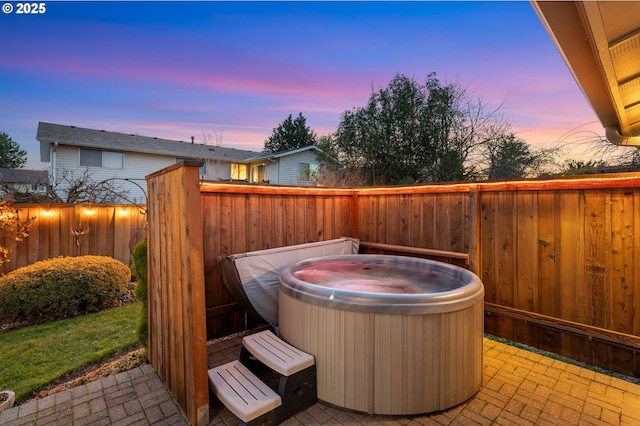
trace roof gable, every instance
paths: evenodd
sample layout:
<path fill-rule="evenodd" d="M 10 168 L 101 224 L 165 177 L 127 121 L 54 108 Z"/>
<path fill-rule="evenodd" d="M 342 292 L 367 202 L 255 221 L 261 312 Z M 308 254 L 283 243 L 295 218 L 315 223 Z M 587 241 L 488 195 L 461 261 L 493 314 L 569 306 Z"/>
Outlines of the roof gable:
<path fill-rule="evenodd" d="M 308 151 L 314 151 L 317 153 L 323 153 L 322 149 L 321 149 L 315 145 L 310 145 L 303 147 L 294 149 L 275 153 L 269 152 L 264 152 L 257 156 L 253 157 L 247 159 L 246 162 L 254 162 L 264 160 L 273 159 L 277 159 L 302 153 Z"/>

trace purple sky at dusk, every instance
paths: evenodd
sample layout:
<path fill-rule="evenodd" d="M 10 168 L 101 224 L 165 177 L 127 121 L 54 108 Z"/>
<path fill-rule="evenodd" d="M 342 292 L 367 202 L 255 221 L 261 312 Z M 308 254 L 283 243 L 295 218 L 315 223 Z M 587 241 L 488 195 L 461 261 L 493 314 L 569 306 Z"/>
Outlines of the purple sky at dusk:
<path fill-rule="evenodd" d="M 28 152 L 28 168 L 47 168 L 39 159 L 39 147 L 35 138 L 38 121 L 188 141 L 192 135 L 201 143 L 204 135 L 221 135 L 223 146 L 260 151 L 266 138 L 290 114 L 302 113 L 318 136 L 334 132 L 344 111 L 365 105 L 372 91 L 386 86 L 397 72 L 421 82 L 433 71 L 442 82 L 456 82 L 495 107 L 503 103 L 502 111 L 518 135 L 530 143 L 548 146 L 578 125 L 603 135 L 597 119 L 535 13 L 529 2 L 64 2 L 48 1 L 43 15 L 0 14 L 0 131 L 6 132 Z"/>

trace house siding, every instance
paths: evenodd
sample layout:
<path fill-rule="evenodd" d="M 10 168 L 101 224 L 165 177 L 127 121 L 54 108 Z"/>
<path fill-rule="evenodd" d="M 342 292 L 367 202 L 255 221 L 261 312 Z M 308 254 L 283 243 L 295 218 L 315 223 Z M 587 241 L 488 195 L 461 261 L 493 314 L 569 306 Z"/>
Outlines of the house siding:
<path fill-rule="evenodd" d="M 270 183 L 277 184 L 279 183 L 279 171 L 280 163 L 278 162 L 274 163 L 270 162 L 267 165 L 265 173 L 265 179 L 269 181 Z"/>
<path fill-rule="evenodd" d="M 207 180 L 229 180 L 231 176 L 231 162 L 220 160 L 212 160 L 210 159 L 206 161 L 206 175 L 203 177 Z"/>
<path fill-rule="evenodd" d="M 299 176 L 299 163 L 307 163 L 311 165 L 318 165 L 318 160 L 317 162 L 315 151 L 310 150 L 295 154 L 281 157 L 279 162 L 280 166 L 280 184 L 291 185 L 311 185 L 312 183 L 308 181 L 300 181 Z"/>
<path fill-rule="evenodd" d="M 146 153 L 128 152 L 123 153 L 123 169 L 80 166 L 80 148 L 75 146 L 59 145 L 56 154 L 56 174 L 51 169 L 49 174 L 56 175 L 59 181 L 65 171 L 70 173 L 74 176 L 80 176 L 87 170 L 91 176 L 91 180 L 98 182 L 113 178 L 122 179 L 126 178 L 134 182 L 118 181 L 115 185 L 128 192 L 128 199 L 135 203 L 146 203 L 146 176 L 171 165 L 175 164 L 177 159 L 182 157 Z M 218 160 L 207 160 L 205 168 L 206 174 L 201 176 L 205 180 L 228 180 L 230 176 L 230 162 Z M 65 188 L 64 184 L 60 182 L 60 187 Z M 52 161 L 50 168 L 54 165 Z M 140 185 L 142 189 L 136 185 Z"/>
<path fill-rule="evenodd" d="M 175 157 L 127 152 L 123 153 L 123 169 L 80 166 L 80 148 L 72 146 L 59 145 L 57 150 L 55 163 L 56 171 L 50 171 L 57 179 L 61 188 L 66 188 L 62 178 L 64 173 L 71 173 L 71 177 L 79 177 L 87 170 L 93 181 L 98 182 L 109 179 L 116 178 L 115 186 L 129 192 L 127 197 L 131 202 L 142 204 L 146 203 L 146 183 L 145 176 L 175 163 Z M 133 183 L 120 180 L 125 178 L 130 179 Z M 142 189 L 136 185 L 140 185 Z"/>

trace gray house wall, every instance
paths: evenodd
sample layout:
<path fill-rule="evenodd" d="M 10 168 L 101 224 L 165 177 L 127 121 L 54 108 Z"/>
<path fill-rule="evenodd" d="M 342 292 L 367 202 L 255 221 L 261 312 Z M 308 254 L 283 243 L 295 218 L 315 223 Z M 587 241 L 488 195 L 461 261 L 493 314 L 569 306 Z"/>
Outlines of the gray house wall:
<path fill-rule="evenodd" d="M 318 162 L 316 158 L 316 151 L 312 150 L 308 150 L 298 153 L 281 157 L 279 159 L 279 183 L 286 185 L 311 185 L 312 182 L 300 180 L 299 171 L 299 165 L 302 163 L 306 163 L 318 167 Z"/>
<path fill-rule="evenodd" d="M 81 177 L 86 171 L 94 182 L 98 182 L 109 179 L 114 179 L 115 187 L 120 188 L 128 192 L 127 198 L 134 203 L 142 204 L 146 203 L 146 185 L 145 176 L 175 163 L 177 157 L 153 154 L 130 152 L 123 152 L 123 169 L 100 167 L 88 167 L 80 165 L 80 148 L 76 146 L 60 145 L 56 148 L 55 161 L 50 162 L 50 175 L 61 189 L 66 187 L 66 180 L 75 177 Z M 128 179 L 136 183 L 127 182 L 122 179 Z"/>

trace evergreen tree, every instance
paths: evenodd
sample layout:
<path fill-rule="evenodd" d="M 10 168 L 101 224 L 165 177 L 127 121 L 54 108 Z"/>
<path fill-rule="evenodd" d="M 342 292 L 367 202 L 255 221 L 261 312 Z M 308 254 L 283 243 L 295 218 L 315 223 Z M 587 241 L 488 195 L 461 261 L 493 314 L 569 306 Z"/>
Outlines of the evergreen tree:
<path fill-rule="evenodd" d="M 291 114 L 276 128 L 274 128 L 271 136 L 265 141 L 264 146 L 266 150 L 274 153 L 286 151 L 316 144 L 316 135 L 306 124 L 306 118 L 300 113 L 294 120 Z"/>
<path fill-rule="evenodd" d="M 27 158 L 27 151 L 20 149 L 19 145 L 5 132 L 0 132 L 0 168 L 22 168 L 26 164 Z"/>

